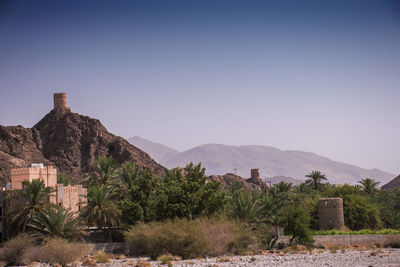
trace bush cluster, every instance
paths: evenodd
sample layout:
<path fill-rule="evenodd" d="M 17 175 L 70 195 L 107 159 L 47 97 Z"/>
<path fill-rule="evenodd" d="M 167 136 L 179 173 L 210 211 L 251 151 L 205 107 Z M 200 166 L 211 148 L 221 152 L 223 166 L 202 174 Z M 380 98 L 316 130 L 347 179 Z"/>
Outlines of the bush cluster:
<path fill-rule="evenodd" d="M 184 259 L 211 256 L 217 256 L 229 253 L 241 253 L 248 249 L 253 240 L 250 232 L 242 225 L 220 219 L 205 220 L 199 219 L 194 220 L 180 219 L 165 222 L 164 223 L 156 222 L 144 224 L 140 223 L 132 227 L 127 231 L 126 236 L 127 243 L 131 254 L 136 255 L 145 255 L 155 259 L 162 255 L 169 254 L 182 257 Z"/>
<path fill-rule="evenodd" d="M 91 253 L 92 247 L 88 244 L 76 242 L 69 242 L 64 239 L 52 239 L 48 240 L 41 245 L 35 244 L 35 241 L 32 237 L 22 234 L 4 243 L 2 248 L 0 250 L 0 260 L 4 261 L 8 265 L 28 265 L 35 261 L 45 263 L 56 263 L 64 266 L 75 261 L 80 258 Z"/>

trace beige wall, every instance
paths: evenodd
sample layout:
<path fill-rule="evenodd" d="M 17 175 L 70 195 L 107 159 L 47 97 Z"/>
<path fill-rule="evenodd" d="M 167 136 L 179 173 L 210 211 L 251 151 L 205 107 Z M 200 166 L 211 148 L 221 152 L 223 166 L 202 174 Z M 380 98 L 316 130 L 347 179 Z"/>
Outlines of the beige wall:
<path fill-rule="evenodd" d="M 33 167 L 23 168 L 11 169 L 11 189 L 22 189 L 22 182 L 26 180 L 30 182 L 35 179 L 39 179 L 43 181 L 46 187 L 54 187 L 57 183 L 57 169 L 52 166 L 47 166 L 43 168 L 37 167 Z"/>
<path fill-rule="evenodd" d="M 56 192 L 52 195 L 51 195 L 49 200 L 51 203 L 59 205 L 72 210 L 70 211 L 77 212 L 83 205 L 78 203 L 86 203 L 87 190 L 80 185 L 68 186 L 64 186 L 61 184 L 57 184 L 57 170 L 52 166 L 47 166 L 43 168 L 38 167 L 34 167 L 11 169 L 11 190 L 22 189 L 22 182 L 26 180 L 30 182 L 35 179 L 39 179 L 43 181 L 46 187 L 52 187 L 56 189 Z"/>
<path fill-rule="evenodd" d="M 83 188 L 82 185 L 66 186 L 61 185 L 63 184 L 57 184 L 57 204 L 64 207 L 64 208 L 69 209 L 73 212 L 77 212 L 86 204 L 80 204 L 82 203 L 86 203 L 86 198 L 87 192 L 86 188 Z"/>

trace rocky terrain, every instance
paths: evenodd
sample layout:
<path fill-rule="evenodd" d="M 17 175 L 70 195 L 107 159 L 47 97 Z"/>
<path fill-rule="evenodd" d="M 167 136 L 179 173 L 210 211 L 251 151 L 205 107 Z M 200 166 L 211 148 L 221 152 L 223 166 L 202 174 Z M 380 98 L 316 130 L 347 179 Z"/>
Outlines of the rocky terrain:
<path fill-rule="evenodd" d="M 400 175 L 396 177 L 390 181 L 386 184 L 381 187 L 382 189 L 386 190 L 390 190 L 396 188 L 400 188 Z"/>
<path fill-rule="evenodd" d="M 10 168 L 17 167 L 28 167 L 32 163 L 42 162 L 46 164 L 51 164 L 56 166 L 59 172 L 68 175 L 76 182 L 82 179 L 82 175 L 91 170 L 92 164 L 97 157 L 104 156 L 111 156 L 121 163 L 125 161 L 135 161 L 140 166 L 152 170 L 155 174 L 160 175 L 164 172 L 165 168 L 153 160 L 147 153 L 132 145 L 124 139 L 109 133 L 105 127 L 98 120 L 72 112 L 66 108 L 56 108 L 50 112 L 32 128 L 25 128 L 22 126 L 0 126 L 0 186 L 4 186 L 7 181 L 9 181 Z"/>
<path fill-rule="evenodd" d="M 230 187 L 232 184 L 236 182 L 241 184 L 245 188 L 251 190 L 255 190 L 260 191 L 267 192 L 268 188 L 267 184 L 263 180 L 254 178 L 244 179 L 243 178 L 232 173 L 228 173 L 224 175 L 213 175 L 209 176 L 208 180 L 211 181 L 218 181 L 221 183 L 222 189 L 226 189 Z"/>
<path fill-rule="evenodd" d="M 224 256 L 216 258 L 209 258 L 188 260 L 176 261 L 171 262 L 172 266 L 190 267 L 205 266 L 218 266 L 222 267 L 227 266 L 257 266 L 261 267 L 268 266 L 291 266 L 314 267 L 324 266 L 337 267 L 349 266 L 356 267 L 374 266 L 378 267 L 391 266 L 400 266 L 400 249 L 384 249 L 362 250 L 348 250 L 338 250 L 334 252 L 327 250 L 315 250 L 311 253 L 307 252 L 298 252 L 294 254 L 286 254 L 281 252 L 277 254 L 256 255 L 252 256 Z M 98 266 L 160 266 L 160 261 L 151 261 L 147 258 L 124 258 L 122 259 L 115 259 L 110 263 L 96 265 Z"/>
<path fill-rule="evenodd" d="M 247 145 L 237 146 L 217 144 L 206 144 L 178 153 L 174 149 L 159 144 L 136 137 L 129 140 L 135 145 L 147 152 L 153 157 L 157 157 L 161 155 L 159 162 L 168 168 L 183 167 L 189 162 L 197 163 L 201 162 L 206 169 L 208 175 L 216 174 L 221 175 L 232 171 L 236 168 L 237 174 L 243 177 L 249 177 L 251 168 L 259 168 L 261 173 L 262 177 L 269 177 L 280 176 L 291 177 L 297 180 L 304 181 L 304 176 L 314 170 L 318 170 L 324 173 L 330 183 L 341 184 L 347 183 L 354 184 L 365 178 L 371 178 L 384 184 L 396 176 L 390 173 L 376 169 L 367 169 L 329 159 L 312 153 L 300 151 L 284 151 L 273 147 L 256 145 Z"/>

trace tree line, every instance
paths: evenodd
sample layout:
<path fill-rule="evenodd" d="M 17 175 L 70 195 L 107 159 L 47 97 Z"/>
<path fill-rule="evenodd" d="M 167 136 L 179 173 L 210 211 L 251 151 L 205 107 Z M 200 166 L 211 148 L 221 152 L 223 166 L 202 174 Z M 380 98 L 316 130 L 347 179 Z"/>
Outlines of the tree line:
<path fill-rule="evenodd" d="M 80 238 L 84 229 L 89 226 L 104 230 L 114 227 L 125 229 L 138 223 L 163 222 L 179 218 L 191 220 L 199 218 L 222 217 L 245 224 L 250 229 L 268 237 L 272 226 L 283 226 L 286 234 L 289 234 L 300 243 L 312 243 L 311 230 L 318 230 L 318 200 L 322 197 L 339 197 L 343 198 L 345 224 L 350 230 L 391 228 L 400 230 L 400 189 L 385 191 L 378 188 L 379 183 L 366 177 L 356 185 L 331 185 L 325 175 L 318 171 L 307 173 L 305 183 L 295 186 L 290 183 L 281 182 L 270 187 L 267 193 L 247 190 L 237 182 L 224 191 L 219 182 L 206 180 L 205 169 L 199 164 L 190 163 L 183 169 L 179 168 L 168 170 L 160 177 L 155 176 L 148 170 L 139 167 L 132 162 L 126 162 L 120 165 L 112 157 L 102 157 L 95 160 L 93 172 L 86 175 L 82 183 L 88 189 L 86 206 L 79 211 L 79 216 L 75 216 L 67 209 L 51 204 L 48 200 L 54 189 L 45 187 L 42 181 L 37 180 L 23 182 L 23 188 L 15 197 L 15 204 L 8 212 L 10 236 L 23 232 L 30 233 L 39 239 L 50 237 L 58 237 L 72 240 Z M 59 183 L 69 184 L 69 179 L 65 176 L 59 176 Z"/>

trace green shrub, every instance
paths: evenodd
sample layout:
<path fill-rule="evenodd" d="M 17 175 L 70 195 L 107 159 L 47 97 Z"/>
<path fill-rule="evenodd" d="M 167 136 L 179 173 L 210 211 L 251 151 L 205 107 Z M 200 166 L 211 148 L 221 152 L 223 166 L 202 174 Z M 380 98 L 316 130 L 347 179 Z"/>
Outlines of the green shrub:
<path fill-rule="evenodd" d="M 171 262 L 171 260 L 172 262 L 174 258 L 173 256 L 169 254 L 164 254 L 166 255 L 162 255 L 157 258 L 157 260 L 161 262 L 161 264 L 166 264 Z"/>
<path fill-rule="evenodd" d="M 312 237 L 309 229 L 310 219 L 310 215 L 306 209 L 299 205 L 295 206 L 287 207 L 282 222 L 286 232 L 292 235 L 290 242 L 291 244 L 294 239 L 300 244 L 312 244 L 314 241 Z"/>
<path fill-rule="evenodd" d="M 25 262 L 23 258 L 23 255 L 26 250 L 34 246 L 34 240 L 30 237 L 24 234 L 20 234 L 14 238 L 4 243 L 3 248 L 1 248 L 0 253 L 0 260 L 5 261 L 7 265 L 21 265 L 28 264 L 31 262 Z"/>
<path fill-rule="evenodd" d="M 110 262 L 111 255 L 107 253 L 106 253 L 103 251 L 97 251 L 93 256 L 93 258 L 97 261 L 95 262 L 102 263 L 106 263 Z"/>

